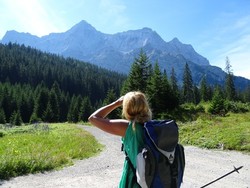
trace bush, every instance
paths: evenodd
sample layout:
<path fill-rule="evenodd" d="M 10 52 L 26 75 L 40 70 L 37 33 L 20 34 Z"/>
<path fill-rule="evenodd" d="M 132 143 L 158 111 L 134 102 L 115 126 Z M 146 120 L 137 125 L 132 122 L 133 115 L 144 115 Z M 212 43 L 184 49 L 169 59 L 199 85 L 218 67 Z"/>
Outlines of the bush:
<path fill-rule="evenodd" d="M 2 137 L 6 135 L 6 132 L 2 130 L 0 130 L 0 137 Z"/>
<path fill-rule="evenodd" d="M 228 101 L 226 101 L 226 107 L 228 111 L 230 111 L 234 113 L 244 113 L 249 111 L 249 104 L 240 102 Z"/>
<path fill-rule="evenodd" d="M 161 119 L 173 119 L 184 122 L 188 121 L 192 121 L 196 120 L 199 116 L 200 114 L 205 112 L 205 110 L 204 106 L 200 104 L 198 105 L 196 105 L 192 103 L 186 103 L 179 106 L 179 107 L 165 113 L 161 113 L 159 117 Z"/>
<path fill-rule="evenodd" d="M 35 113 L 33 113 L 30 118 L 30 124 L 39 123 L 37 122 L 42 122 L 41 118 L 38 118 L 37 114 Z"/>
<path fill-rule="evenodd" d="M 208 108 L 208 112 L 215 115 L 225 116 L 228 111 L 226 107 L 226 104 L 224 99 L 218 94 L 214 95 L 213 99 L 212 99 L 210 107 Z"/>

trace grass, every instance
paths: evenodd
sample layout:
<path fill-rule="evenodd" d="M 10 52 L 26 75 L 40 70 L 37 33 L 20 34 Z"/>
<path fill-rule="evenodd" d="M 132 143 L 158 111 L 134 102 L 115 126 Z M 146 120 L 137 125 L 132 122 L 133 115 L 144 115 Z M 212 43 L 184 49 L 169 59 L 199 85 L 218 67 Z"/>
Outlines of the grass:
<path fill-rule="evenodd" d="M 96 141 L 93 136 L 88 133 L 74 124 L 57 124 L 38 124 L 16 127 L 12 127 L 0 126 L 0 179 L 6 179 L 24 174 L 40 172 L 60 168 L 66 165 L 71 165 L 74 159 L 81 159 L 90 157 L 96 154 L 104 147 Z M 230 113 L 225 117 L 212 116 L 206 113 L 199 113 L 199 117 L 189 122 L 178 122 L 180 129 L 180 142 L 185 145 L 193 145 L 205 148 L 214 149 L 223 149 L 250 152 L 250 112 L 245 113 Z"/>
<path fill-rule="evenodd" d="M 72 164 L 74 159 L 81 159 L 91 157 L 100 151 L 102 147 L 95 139 L 94 137 L 74 124 L 35 124 L 37 125 L 32 125 L 10 128 L 4 127 L 0 127 L 1 136 L 0 137 L 0 179 L 6 179 L 25 174 L 45 171 L 59 168 L 63 166 Z"/>
<path fill-rule="evenodd" d="M 195 121 L 190 122 L 186 123 L 179 123 L 180 127 L 180 141 L 182 144 L 199 146 L 200 147 L 212 149 L 223 149 L 230 150 L 243 151 L 250 152 L 250 112 L 246 113 L 240 113 L 236 114 L 230 113 L 225 117 L 212 116 L 207 114 L 200 115 L 200 117 Z"/>

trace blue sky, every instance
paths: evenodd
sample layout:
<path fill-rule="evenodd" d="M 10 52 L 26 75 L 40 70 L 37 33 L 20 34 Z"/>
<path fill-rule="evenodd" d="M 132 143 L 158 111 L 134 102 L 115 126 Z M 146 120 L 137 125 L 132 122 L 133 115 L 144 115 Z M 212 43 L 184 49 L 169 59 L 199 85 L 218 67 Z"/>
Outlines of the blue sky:
<path fill-rule="evenodd" d="M 101 32 L 111 34 L 129 30 L 140 29 L 144 27 L 148 27 L 154 30 L 167 42 L 176 37 L 183 43 L 192 45 L 197 52 L 208 59 L 211 65 L 219 66 L 224 70 L 226 57 L 229 57 L 232 68 L 235 75 L 245 77 L 250 79 L 250 0 L 0 0 L 0 40 L 8 30 L 15 30 L 19 32 L 28 32 L 34 35 L 43 36 L 53 32 L 64 32 L 82 20 L 86 21 Z"/>

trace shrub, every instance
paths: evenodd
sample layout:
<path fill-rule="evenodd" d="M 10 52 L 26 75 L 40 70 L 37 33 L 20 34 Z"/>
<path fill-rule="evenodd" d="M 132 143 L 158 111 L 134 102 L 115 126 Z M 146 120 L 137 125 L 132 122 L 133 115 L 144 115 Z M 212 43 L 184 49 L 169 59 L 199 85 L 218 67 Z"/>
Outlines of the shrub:
<path fill-rule="evenodd" d="M 227 110 L 225 101 L 219 94 L 215 94 L 211 102 L 211 104 L 209 108 L 208 107 L 208 112 L 215 115 L 225 116 L 228 111 Z"/>
<path fill-rule="evenodd" d="M 6 132 L 2 130 L 0 130 L 0 137 L 2 137 L 6 135 Z"/>
<path fill-rule="evenodd" d="M 230 111 L 234 113 L 244 113 L 249 111 L 249 104 L 240 102 L 228 101 L 226 101 L 226 107 L 228 111 Z"/>

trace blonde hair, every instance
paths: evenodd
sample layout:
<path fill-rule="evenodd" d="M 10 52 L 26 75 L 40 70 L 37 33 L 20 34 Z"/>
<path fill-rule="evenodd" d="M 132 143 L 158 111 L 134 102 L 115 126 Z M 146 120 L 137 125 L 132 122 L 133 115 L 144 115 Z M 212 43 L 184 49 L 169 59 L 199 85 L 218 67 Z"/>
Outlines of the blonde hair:
<path fill-rule="evenodd" d="M 129 92 L 124 96 L 123 103 L 123 109 L 122 113 L 124 117 L 128 120 L 136 122 L 143 123 L 147 121 L 151 120 L 152 116 L 152 112 L 151 111 L 147 100 L 145 95 L 141 92 L 139 91 L 135 91 L 133 92 Z"/>

